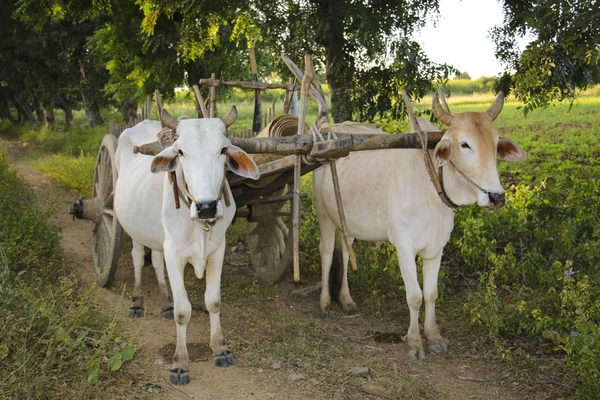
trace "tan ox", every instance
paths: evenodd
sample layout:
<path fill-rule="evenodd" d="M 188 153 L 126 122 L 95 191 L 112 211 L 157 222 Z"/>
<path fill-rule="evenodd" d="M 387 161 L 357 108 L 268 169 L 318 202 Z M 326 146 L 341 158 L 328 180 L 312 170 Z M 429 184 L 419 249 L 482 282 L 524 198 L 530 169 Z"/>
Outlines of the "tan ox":
<path fill-rule="evenodd" d="M 435 317 L 435 303 L 438 295 L 437 282 L 443 248 L 449 240 L 454 224 L 454 209 L 446 205 L 437 194 L 424 165 L 422 150 L 391 149 L 354 153 L 336 162 L 349 237 L 370 241 L 389 241 L 396 247 L 410 313 L 410 322 L 407 339 L 411 359 L 426 358 L 418 323 L 419 311 L 424 295 L 425 301 L 425 317 L 424 330 L 430 349 L 438 352 L 447 351 L 447 340 L 440 335 Z M 443 179 L 443 187 L 449 199 L 457 205 L 478 204 L 483 207 L 500 207 L 504 202 L 504 190 L 500 183 L 495 158 L 511 161 L 524 161 L 527 155 L 514 141 L 500 136 L 492 123 L 502 109 L 504 98 L 500 93 L 486 113 L 468 112 L 453 115 L 443 110 L 435 94 L 433 101 L 433 112 L 448 128 L 442 139 L 431 153 L 438 173 Z M 325 166 L 315 171 L 314 182 L 316 208 L 319 219 L 321 235 L 320 250 L 322 266 L 321 310 L 328 314 L 331 298 L 338 297 L 345 313 L 358 313 L 357 308 L 349 293 L 347 278 L 348 251 L 344 245 L 329 167 Z M 418 254 L 423 259 L 423 292 L 419 286 L 415 259 Z M 430 122 L 423 120 L 420 124 L 425 131 L 437 130 Z M 332 286 L 330 291 L 330 268 L 337 272 L 332 272 Z"/>

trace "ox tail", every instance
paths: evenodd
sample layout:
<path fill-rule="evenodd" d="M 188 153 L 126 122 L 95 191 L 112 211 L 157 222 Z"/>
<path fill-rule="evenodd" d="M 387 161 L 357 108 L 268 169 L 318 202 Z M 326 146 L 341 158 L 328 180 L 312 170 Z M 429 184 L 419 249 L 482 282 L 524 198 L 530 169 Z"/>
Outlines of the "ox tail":
<path fill-rule="evenodd" d="M 329 277 L 329 291 L 331 300 L 336 301 L 340 301 L 340 294 L 342 283 L 344 276 L 344 267 L 341 237 L 341 232 L 336 231 L 336 237 Z"/>

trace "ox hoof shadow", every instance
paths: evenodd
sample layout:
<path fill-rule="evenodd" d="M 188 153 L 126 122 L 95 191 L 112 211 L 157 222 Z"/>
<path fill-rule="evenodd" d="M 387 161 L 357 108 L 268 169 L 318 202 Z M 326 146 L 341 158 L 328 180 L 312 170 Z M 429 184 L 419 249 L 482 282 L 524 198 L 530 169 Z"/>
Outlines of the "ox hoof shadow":
<path fill-rule="evenodd" d="M 180 368 L 176 368 L 169 371 L 171 372 L 170 376 L 170 382 L 174 385 L 186 385 L 190 382 L 190 378 L 189 371 Z"/>
<path fill-rule="evenodd" d="M 174 318 L 174 309 L 171 307 L 160 312 L 163 318 L 169 320 L 173 320 Z"/>
<path fill-rule="evenodd" d="M 222 354 L 214 356 L 214 365 L 217 367 L 228 367 L 232 365 L 235 365 L 236 360 L 232 353 L 230 351 L 226 351 L 222 353 Z"/>
<path fill-rule="evenodd" d="M 432 351 L 436 353 L 446 353 L 448 352 L 448 348 L 447 344 L 443 343 L 439 343 L 441 344 L 430 345 L 429 348 Z"/>
<path fill-rule="evenodd" d="M 131 318 L 143 318 L 145 314 L 145 310 L 142 308 L 136 307 L 132 307 L 129 309 L 128 316 Z"/>
<path fill-rule="evenodd" d="M 360 309 L 356 306 L 352 307 L 351 307 L 344 310 L 345 315 L 348 316 L 360 315 Z"/>

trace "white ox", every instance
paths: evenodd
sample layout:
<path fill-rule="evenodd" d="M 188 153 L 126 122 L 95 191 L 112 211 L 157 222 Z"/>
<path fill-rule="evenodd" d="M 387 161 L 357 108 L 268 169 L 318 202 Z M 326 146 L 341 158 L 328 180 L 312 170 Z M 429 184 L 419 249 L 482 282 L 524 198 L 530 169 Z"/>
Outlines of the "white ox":
<path fill-rule="evenodd" d="M 426 358 L 417 318 L 424 294 L 425 314 L 424 330 L 430 349 L 438 352 L 447 351 L 447 340 L 440 335 L 435 317 L 435 303 L 438 295 L 437 282 L 443 248 L 449 240 L 454 224 L 454 210 L 442 202 L 431 182 L 423 162 L 422 150 L 391 149 L 353 153 L 336 162 L 349 237 L 363 240 L 391 242 L 397 250 L 401 273 L 405 284 L 407 301 L 410 312 L 410 323 L 407 336 L 408 352 L 411 359 Z M 439 174 L 443 174 L 443 186 L 450 199 L 457 205 L 478 204 L 484 207 L 497 207 L 503 205 L 505 192 L 500 183 L 495 158 L 511 161 L 524 161 L 527 155 L 514 141 L 499 136 L 492 122 L 502 110 L 504 98 L 500 93 L 488 110 L 482 113 L 468 112 L 453 115 L 443 110 L 435 94 L 432 108 L 436 117 L 449 128 L 431 153 Z M 340 302 L 346 313 L 358 313 L 357 308 L 349 293 L 347 277 L 348 252 L 344 244 L 329 167 L 325 166 L 314 172 L 314 189 L 321 234 L 320 251 L 322 267 L 322 290 L 320 304 L 323 313 L 328 313 L 332 297 Z M 423 261 L 423 292 L 419 286 L 415 259 L 419 254 Z M 422 119 L 420 125 L 425 131 L 438 131 L 430 122 Z M 333 265 L 332 282 L 328 281 L 333 260 Z"/>
<path fill-rule="evenodd" d="M 118 178 L 114 201 L 114 206 L 119 222 L 134 241 L 133 257 L 136 270 L 136 287 L 140 288 L 138 278 L 143 262 L 143 245 L 153 250 L 153 259 L 161 287 L 161 292 L 166 291 L 162 261 L 164 252 L 174 303 L 174 311 L 177 333 L 177 343 L 171 374 L 171 382 L 175 384 L 187 384 L 189 380 L 189 359 L 186 343 L 186 331 L 191 315 L 191 305 L 188 299 L 183 279 L 184 266 L 188 263 L 192 265 L 198 278 L 202 278 L 206 274 L 205 304 L 210 314 L 210 342 L 216 365 L 225 367 L 236 362 L 226 344 L 220 325 L 220 285 L 225 246 L 225 233 L 235 214 L 235 204 L 225 177 L 225 165 L 236 174 L 257 180 L 260 174 L 255 162 L 241 149 L 232 145 L 225 135 L 226 127 L 235 121 L 237 113 L 233 108 L 223 119 L 185 119 L 178 122 L 163 111 L 163 122 L 177 132 L 178 138 L 173 144 L 154 157 L 133 153 L 133 147 L 157 141 L 157 133 L 162 129 L 159 122 L 147 120 L 123 132 L 119 139 L 117 154 Z M 176 210 L 173 192 L 167 173 L 162 171 L 176 171 L 178 184 L 185 193 L 184 182 L 187 182 L 187 190 L 191 199 L 191 205 L 189 209 L 182 203 L 180 208 Z M 227 192 L 232 202 L 226 207 L 222 190 Z"/>

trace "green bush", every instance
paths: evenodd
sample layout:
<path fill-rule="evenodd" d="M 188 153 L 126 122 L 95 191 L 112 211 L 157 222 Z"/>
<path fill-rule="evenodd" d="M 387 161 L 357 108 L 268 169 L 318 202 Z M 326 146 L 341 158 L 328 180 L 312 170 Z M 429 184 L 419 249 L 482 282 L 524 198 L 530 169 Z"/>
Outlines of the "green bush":
<path fill-rule="evenodd" d="M 5 153 L 0 150 L 0 338 L 0 398 L 22 399 L 43 398 L 84 398 L 91 397 L 110 384 L 110 371 L 117 371 L 124 362 L 133 358 L 135 345 L 119 338 L 119 331 L 114 322 L 93 306 L 90 291 L 81 291 L 76 279 L 63 266 L 59 251 L 60 229 L 47 221 L 53 211 L 52 206 L 45 206 L 36 199 L 30 187 L 13 171 L 9 169 Z"/>

